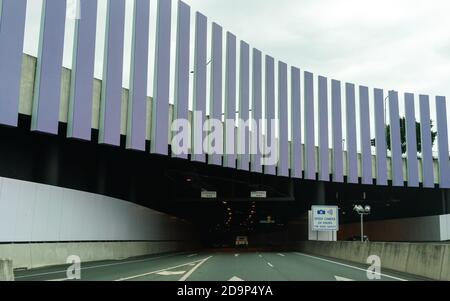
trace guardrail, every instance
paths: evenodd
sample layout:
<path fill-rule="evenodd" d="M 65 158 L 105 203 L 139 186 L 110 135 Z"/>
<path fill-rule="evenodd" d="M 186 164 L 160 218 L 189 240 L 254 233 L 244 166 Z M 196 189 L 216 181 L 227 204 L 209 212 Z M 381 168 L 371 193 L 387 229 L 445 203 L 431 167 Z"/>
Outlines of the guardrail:
<path fill-rule="evenodd" d="M 425 277 L 437 280 L 443 280 L 450 281 L 450 244 L 428 243 L 407 243 L 385 242 L 354 242 L 342 241 L 332 242 L 310 241 L 304 241 L 296 244 L 296 249 L 309 254 L 331 257 L 348 261 L 365 264 L 368 257 L 372 255 L 380 256 L 381 262 L 381 268 L 389 269 Z"/>

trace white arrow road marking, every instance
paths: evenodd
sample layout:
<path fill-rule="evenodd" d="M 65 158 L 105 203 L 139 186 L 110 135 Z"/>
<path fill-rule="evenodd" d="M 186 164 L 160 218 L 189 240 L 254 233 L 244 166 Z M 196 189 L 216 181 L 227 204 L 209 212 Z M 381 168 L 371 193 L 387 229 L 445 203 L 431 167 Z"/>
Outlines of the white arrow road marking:
<path fill-rule="evenodd" d="M 305 254 L 297 252 L 295 252 L 295 254 L 307 257 L 312 258 L 326 262 L 332 263 L 350 268 L 366 272 L 368 271 L 365 269 L 342 263 L 318 257 Z M 373 274 L 374 274 L 397 280 L 402 281 L 408 281 L 408 280 L 392 276 L 381 273 L 374 272 Z"/>
<path fill-rule="evenodd" d="M 177 275 L 183 274 L 187 271 L 164 271 L 160 272 L 156 273 L 156 274 L 164 276 Z"/>
<path fill-rule="evenodd" d="M 244 280 L 236 276 L 234 276 L 227 281 L 244 281 Z"/>
<path fill-rule="evenodd" d="M 284 257 L 286 255 L 279 253 L 277 255 Z"/>
<path fill-rule="evenodd" d="M 186 281 L 187 278 L 197 269 L 205 262 L 213 256 L 210 256 L 202 260 L 190 270 L 181 278 L 180 277 L 179 281 Z"/>
<path fill-rule="evenodd" d="M 128 277 L 121 278 L 114 281 L 123 281 L 138 278 L 146 276 L 153 274 L 155 274 L 169 270 L 171 270 L 186 266 L 192 264 L 198 263 L 208 259 L 213 256 L 211 256 L 209 257 L 204 259 L 198 260 L 191 262 L 186 263 L 179 265 L 158 270 L 146 273 L 132 276 Z"/>
<path fill-rule="evenodd" d="M 353 281 L 355 280 L 343 277 L 338 276 L 334 276 L 334 277 L 336 280 L 337 281 Z"/>
<path fill-rule="evenodd" d="M 271 267 L 273 268 L 274 267 L 270 262 L 266 263 Z"/>

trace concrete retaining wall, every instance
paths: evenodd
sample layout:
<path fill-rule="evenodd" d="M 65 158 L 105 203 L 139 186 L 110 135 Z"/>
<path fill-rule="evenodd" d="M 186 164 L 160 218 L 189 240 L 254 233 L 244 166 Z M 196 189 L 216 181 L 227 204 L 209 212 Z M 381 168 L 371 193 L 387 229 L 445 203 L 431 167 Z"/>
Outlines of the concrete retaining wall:
<path fill-rule="evenodd" d="M 171 242 L 94 242 L 48 243 L 32 243 L 10 244 L 0 244 L 0 256 L 11 259 L 11 269 L 24 268 L 30 269 L 45 266 L 66 264 L 67 258 L 72 255 L 79 256 L 82 262 L 98 261 L 105 260 L 118 260 L 132 257 L 162 253 L 194 250 L 199 247 L 195 243 L 178 241 Z M 2 272 L 0 270 L 0 280 L 2 276 Z"/>
<path fill-rule="evenodd" d="M 0 259 L 0 281 L 12 281 L 14 280 L 13 267 L 12 260 L 8 259 Z"/>
<path fill-rule="evenodd" d="M 342 241 L 332 242 L 310 241 L 299 242 L 295 249 L 310 254 L 336 258 L 353 262 L 365 264 L 367 259 L 370 255 L 376 255 L 380 257 L 381 261 L 381 268 L 389 269 L 421 276 L 437 280 L 443 280 L 450 281 L 450 244 L 424 243 L 405 243 L 383 242 L 356 242 Z"/>

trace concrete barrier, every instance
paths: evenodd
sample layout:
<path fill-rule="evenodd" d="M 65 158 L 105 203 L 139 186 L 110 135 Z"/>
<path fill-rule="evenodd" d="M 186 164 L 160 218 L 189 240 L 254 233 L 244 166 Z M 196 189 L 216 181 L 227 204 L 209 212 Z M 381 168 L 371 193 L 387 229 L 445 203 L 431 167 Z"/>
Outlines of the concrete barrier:
<path fill-rule="evenodd" d="M 424 243 L 405 243 L 383 242 L 355 242 L 343 241 L 331 242 L 309 241 L 304 241 L 297 244 L 297 250 L 308 254 L 325 256 L 349 261 L 364 264 L 370 255 L 376 255 L 380 257 L 382 268 L 399 271 L 424 277 L 437 280 L 445 280 L 450 281 L 450 244 Z"/>
<path fill-rule="evenodd" d="M 81 262 L 86 262 L 108 260 L 118 260 L 128 258 L 154 254 L 193 250 L 198 249 L 198 244 L 193 242 L 169 241 L 167 242 L 164 241 L 160 242 L 76 242 L 39 243 L 0 244 L 0 255 L 12 259 L 13 269 L 24 268 L 28 269 L 46 266 L 66 264 L 67 258 L 72 255 L 80 256 Z"/>
<path fill-rule="evenodd" d="M 14 281 L 13 264 L 12 260 L 8 259 L 0 259 L 0 281 Z"/>

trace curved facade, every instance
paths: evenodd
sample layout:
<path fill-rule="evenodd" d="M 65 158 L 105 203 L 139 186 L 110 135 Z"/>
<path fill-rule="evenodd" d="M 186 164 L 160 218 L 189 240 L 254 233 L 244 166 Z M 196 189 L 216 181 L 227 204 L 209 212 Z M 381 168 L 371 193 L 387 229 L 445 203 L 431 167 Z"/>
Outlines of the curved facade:
<path fill-rule="evenodd" d="M 0 45 L 0 124 L 17 127 L 18 113 L 32 116 L 31 130 L 51 134 L 57 134 L 59 122 L 67 123 L 67 139 L 91 140 L 91 129 L 99 129 L 98 143 L 120 147 L 120 135 L 125 135 L 127 149 L 145 151 L 146 141 L 151 140 L 151 153 L 259 173 L 310 180 L 366 184 L 434 188 L 436 184 L 441 188 L 450 188 L 450 170 L 446 97 L 431 98 L 426 95 L 403 94 L 332 80 L 284 63 L 254 48 L 217 24 L 209 22 L 206 16 L 191 11 L 190 7 L 181 1 L 158 0 L 154 74 L 154 96 L 147 97 L 148 73 L 149 0 L 133 0 L 132 58 L 130 68 L 130 89 L 122 89 L 125 10 L 125 0 L 108 1 L 103 77 L 101 81 L 94 79 L 97 1 L 81 0 L 81 19 L 76 20 L 72 70 L 62 69 L 66 0 L 44 0 L 38 58 L 22 55 L 26 0 L 2 0 L 1 4 Z M 201 141 L 208 135 L 203 130 L 204 121 L 232 119 L 233 127 L 223 127 L 221 148 L 223 152 L 205 150 Z M 176 154 L 169 147 L 177 131 L 170 131 L 174 120 L 187 120 L 194 125 L 185 140 L 189 140 L 188 153 Z M 436 104 L 437 145 L 438 157 L 434 159 L 430 122 L 430 101 Z M 275 136 L 276 162 L 260 161 L 263 149 L 254 146 L 265 145 Z M 405 111 L 405 129 L 406 153 L 402 144 L 399 104 L 404 101 Z M 263 127 L 258 123 L 249 126 L 249 116 L 256 120 L 266 120 L 264 135 L 256 135 Z M 171 12 L 177 4 L 177 26 L 172 29 Z M 400 122 L 389 122 L 390 152 L 386 142 L 386 119 Z M 416 122 L 420 122 L 420 136 L 416 131 Z M 176 37 L 175 44 L 171 43 L 172 32 Z M 195 28 L 191 29 L 191 19 L 195 20 Z M 175 57 L 170 57 L 171 49 L 175 49 Z M 420 137 L 421 151 L 416 148 Z M 175 74 L 169 72 L 175 64 Z M 232 143 L 226 138 L 234 136 Z"/>

